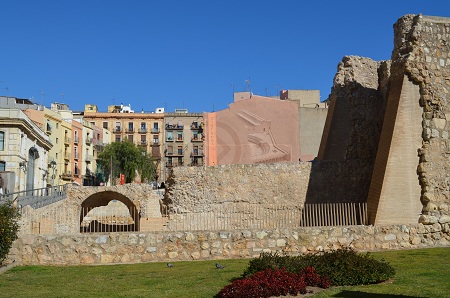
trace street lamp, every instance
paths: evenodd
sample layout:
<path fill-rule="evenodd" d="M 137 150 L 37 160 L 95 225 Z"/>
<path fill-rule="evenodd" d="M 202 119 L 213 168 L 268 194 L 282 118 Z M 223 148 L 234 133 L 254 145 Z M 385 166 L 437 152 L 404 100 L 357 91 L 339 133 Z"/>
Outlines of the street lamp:
<path fill-rule="evenodd" d="M 52 181 L 52 186 L 54 186 L 55 172 L 57 163 L 56 165 L 56 161 L 52 160 L 50 163 L 50 164 L 52 171 L 52 177 L 51 175 Z"/>

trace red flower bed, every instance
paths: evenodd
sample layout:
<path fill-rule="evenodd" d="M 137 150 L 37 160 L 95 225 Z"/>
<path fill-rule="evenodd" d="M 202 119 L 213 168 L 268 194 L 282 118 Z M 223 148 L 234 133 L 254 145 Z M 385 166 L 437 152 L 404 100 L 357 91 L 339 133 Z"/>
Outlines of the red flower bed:
<path fill-rule="evenodd" d="M 307 293 L 306 286 L 317 286 L 327 288 L 331 285 L 329 278 L 323 278 L 316 274 L 312 267 L 308 267 L 299 274 L 292 273 L 283 268 L 277 270 L 269 269 L 255 273 L 255 274 L 249 277 L 237 280 L 222 289 L 216 297 L 223 298 L 238 298 L 265 297 L 290 295 L 305 294 Z"/>

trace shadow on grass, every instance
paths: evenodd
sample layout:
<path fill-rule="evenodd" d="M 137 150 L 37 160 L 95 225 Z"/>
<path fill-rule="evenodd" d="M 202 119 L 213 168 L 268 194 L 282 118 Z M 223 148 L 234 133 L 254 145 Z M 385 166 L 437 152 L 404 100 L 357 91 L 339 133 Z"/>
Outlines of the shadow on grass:
<path fill-rule="evenodd" d="M 354 298 L 364 297 L 367 298 L 421 298 L 423 297 L 415 296 L 400 295 L 388 294 L 382 294 L 370 293 L 359 291 L 353 291 L 345 290 L 331 296 L 332 297 Z"/>

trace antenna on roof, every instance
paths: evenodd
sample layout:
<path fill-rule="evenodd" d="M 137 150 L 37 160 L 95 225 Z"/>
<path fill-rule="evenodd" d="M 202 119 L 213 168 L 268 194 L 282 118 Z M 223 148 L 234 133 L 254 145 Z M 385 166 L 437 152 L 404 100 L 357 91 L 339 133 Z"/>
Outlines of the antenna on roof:
<path fill-rule="evenodd" d="M 251 97 L 252 95 L 252 91 L 251 87 L 250 76 L 247 81 L 246 79 L 245 81 L 248 85 L 249 90 L 250 94 Z"/>
<path fill-rule="evenodd" d="M 41 98 L 41 106 L 43 104 L 43 100 L 45 92 L 42 90 L 40 90 Z"/>

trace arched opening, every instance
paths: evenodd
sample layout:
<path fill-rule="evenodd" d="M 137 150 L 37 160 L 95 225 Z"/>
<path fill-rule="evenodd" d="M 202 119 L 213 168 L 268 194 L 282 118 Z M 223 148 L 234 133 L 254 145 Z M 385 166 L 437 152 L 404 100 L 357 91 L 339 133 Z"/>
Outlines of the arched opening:
<path fill-rule="evenodd" d="M 105 191 L 94 194 L 89 197 L 81 204 L 80 217 L 80 233 L 105 232 L 132 232 L 139 231 L 140 213 L 138 209 L 130 199 L 119 193 L 111 191 Z"/>

